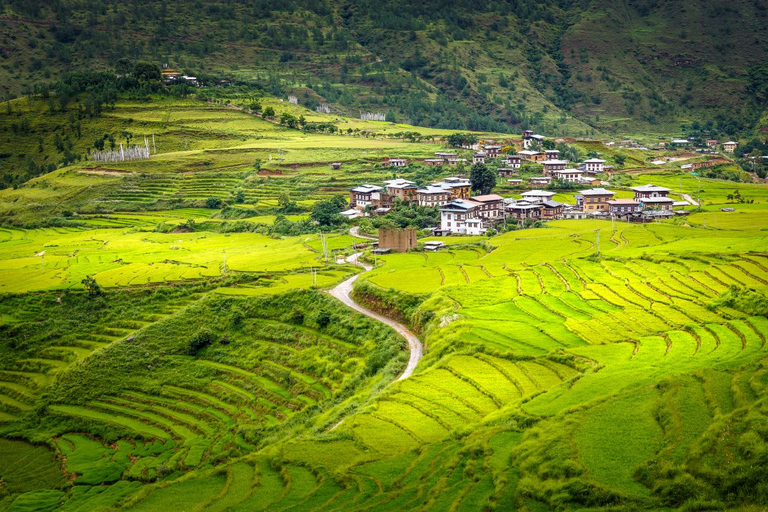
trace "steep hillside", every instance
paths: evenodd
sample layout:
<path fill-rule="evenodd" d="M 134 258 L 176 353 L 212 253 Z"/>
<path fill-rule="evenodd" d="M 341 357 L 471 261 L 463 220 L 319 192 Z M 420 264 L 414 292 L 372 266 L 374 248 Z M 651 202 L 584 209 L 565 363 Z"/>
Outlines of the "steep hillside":
<path fill-rule="evenodd" d="M 510 127 L 530 127 L 553 134 L 587 135 L 598 129 L 632 133 L 677 131 L 681 122 L 698 121 L 724 136 L 754 127 L 765 104 L 755 92 L 760 86 L 758 68 L 765 61 L 766 43 L 758 34 L 767 17 L 764 2 L 739 0 L 726 4 L 697 0 L 680 5 L 654 1 L 593 2 L 544 1 L 454 2 L 352 2 L 348 0 L 274 2 L 170 2 L 35 2 L 0 0 L 0 81 L 6 95 L 18 95 L 57 78 L 63 69 L 119 70 L 140 60 L 169 64 L 201 78 L 231 78 L 237 82 L 259 84 L 278 95 L 294 94 L 310 109 L 325 103 L 333 113 L 373 112 L 421 125 L 463 129 L 509 131 Z"/>

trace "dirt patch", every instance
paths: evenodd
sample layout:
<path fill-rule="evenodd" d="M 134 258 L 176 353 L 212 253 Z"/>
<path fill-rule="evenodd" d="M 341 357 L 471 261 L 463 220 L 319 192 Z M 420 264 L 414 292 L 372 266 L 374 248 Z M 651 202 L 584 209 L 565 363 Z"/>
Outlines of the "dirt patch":
<path fill-rule="evenodd" d="M 186 226 L 181 225 L 183 226 L 179 226 L 172 230 L 172 233 L 190 233 L 194 232 L 193 230 Z"/>
<path fill-rule="evenodd" d="M 263 169 L 258 172 L 258 175 L 263 176 L 282 175 L 284 171 L 280 170 L 275 170 Z"/>
<path fill-rule="evenodd" d="M 130 171 L 111 169 L 100 167 L 95 167 L 93 168 L 89 168 L 81 169 L 79 172 L 87 174 L 101 175 L 120 176 L 132 174 Z"/>

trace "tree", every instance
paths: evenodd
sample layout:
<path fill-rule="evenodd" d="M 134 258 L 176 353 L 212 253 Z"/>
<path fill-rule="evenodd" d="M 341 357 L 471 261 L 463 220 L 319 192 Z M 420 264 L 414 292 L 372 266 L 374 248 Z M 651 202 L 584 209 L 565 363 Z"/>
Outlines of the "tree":
<path fill-rule="evenodd" d="M 207 198 L 205 203 L 207 208 L 213 209 L 217 209 L 221 207 L 222 203 L 221 199 L 214 197 L 211 197 Z"/>
<path fill-rule="evenodd" d="M 144 62 L 137 62 L 134 66 L 132 74 L 137 79 L 145 81 L 155 80 L 159 80 L 161 77 L 160 69 L 155 65 L 150 63 Z"/>
<path fill-rule="evenodd" d="M 314 204 L 310 217 L 311 220 L 318 223 L 322 227 L 333 227 L 342 224 L 345 219 L 340 214 L 343 207 L 346 206 L 346 202 L 342 197 L 340 201 L 336 197 L 326 200 L 320 201 Z"/>
<path fill-rule="evenodd" d="M 448 136 L 447 141 L 451 146 L 456 147 L 468 147 L 474 145 L 478 140 L 476 136 L 472 134 L 468 133 L 456 133 Z"/>
<path fill-rule="evenodd" d="M 496 174 L 483 163 L 476 163 L 471 167 L 470 176 L 471 187 L 473 191 L 478 191 L 482 194 L 488 194 L 492 191 L 496 184 Z"/>
<path fill-rule="evenodd" d="M 284 192 L 279 195 L 278 200 L 278 212 L 285 214 L 295 213 L 295 212 L 299 211 L 299 207 L 295 201 L 291 200 L 290 196 Z"/>
<path fill-rule="evenodd" d="M 272 107 L 268 107 L 263 110 L 262 115 L 263 118 L 272 118 L 275 116 L 275 112 L 273 108 Z"/>
<path fill-rule="evenodd" d="M 245 194 L 243 190 L 238 190 L 235 195 L 234 199 L 235 203 L 240 204 L 244 203 L 245 201 Z"/>
<path fill-rule="evenodd" d="M 102 295 L 103 291 L 94 278 L 90 276 L 86 276 L 81 282 L 84 286 L 87 293 L 89 297 L 94 297 Z"/>
<path fill-rule="evenodd" d="M 616 165 L 620 167 L 623 167 L 626 159 L 625 155 L 617 154 L 614 158 Z"/>
<path fill-rule="evenodd" d="M 262 164 L 262 160 L 259 158 L 258 158 L 254 161 L 253 166 L 254 170 L 259 171 L 261 170 Z"/>
<path fill-rule="evenodd" d="M 215 336 L 208 328 L 200 328 L 191 338 L 188 344 L 188 355 L 196 355 L 199 351 L 213 343 Z"/>
<path fill-rule="evenodd" d="M 126 75 L 130 73 L 132 68 L 131 63 L 129 59 L 123 57 L 117 60 L 115 64 L 115 73 L 119 75 Z"/>
<path fill-rule="evenodd" d="M 385 121 L 391 123 L 396 123 L 396 118 L 394 113 L 391 109 L 386 113 L 385 117 Z"/>

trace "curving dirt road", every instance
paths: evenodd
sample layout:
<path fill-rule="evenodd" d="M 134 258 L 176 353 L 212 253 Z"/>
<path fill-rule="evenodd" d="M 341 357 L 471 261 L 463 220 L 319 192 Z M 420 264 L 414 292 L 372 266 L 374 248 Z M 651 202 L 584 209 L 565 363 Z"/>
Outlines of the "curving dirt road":
<path fill-rule="evenodd" d="M 420 340 L 403 325 L 391 319 L 378 314 L 362 306 L 352 299 L 351 294 L 354 283 L 361 273 L 344 281 L 329 291 L 330 295 L 336 298 L 346 305 L 359 312 L 391 327 L 407 340 L 410 353 L 408 365 L 404 371 L 397 380 L 402 380 L 411 376 L 423 354 L 423 346 Z M 346 259 L 347 262 L 362 266 L 366 272 L 372 270 L 373 267 L 358 261 L 358 257 L 363 253 L 357 253 L 350 256 Z"/>

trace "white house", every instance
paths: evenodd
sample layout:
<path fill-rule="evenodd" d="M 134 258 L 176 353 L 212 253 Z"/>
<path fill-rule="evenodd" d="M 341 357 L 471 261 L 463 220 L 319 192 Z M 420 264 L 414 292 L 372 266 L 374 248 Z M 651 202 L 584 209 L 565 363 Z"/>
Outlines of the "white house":
<path fill-rule="evenodd" d="M 485 160 L 488 155 L 485 151 L 479 151 L 473 154 L 473 164 L 476 163 L 485 163 Z"/>
<path fill-rule="evenodd" d="M 733 153 L 738 145 L 738 143 L 733 141 L 723 142 L 723 150 L 726 152 Z"/>
<path fill-rule="evenodd" d="M 452 233 L 470 235 L 482 235 L 486 230 L 483 226 L 483 219 L 479 216 L 480 208 L 480 203 L 475 202 L 462 199 L 456 199 L 446 204 L 440 208 L 441 218 L 441 231 L 448 231 Z"/>
<path fill-rule="evenodd" d="M 421 206 L 427 206 L 431 207 L 444 205 L 450 201 L 452 194 L 450 188 L 440 186 L 430 185 L 417 190 L 418 204 Z"/>
<path fill-rule="evenodd" d="M 563 170 L 567 167 L 568 162 L 564 160 L 546 160 L 542 162 L 544 169 L 544 173 L 547 175 L 553 175 L 554 172 Z"/>
<path fill-rule="evenodd" d="M 587 160 L 583 162 L 585 168 L 584 170 L 588 172 L 601 173 L 604 171 L 605 160 L 600 159 L 596 158 L 592 158 Z"/>
<path fill-rule="evenodd" d="M 551 200 L 555 194 L 554 192 L 539 190 L 532 190 L 522 193 L 523 199 L 524 199 L 533 203 L 542 203 Z"/>
<path fill-rule="evenodd" d="M 553 171 L 552 175 L 554 178 L 570 182 L 579 182 L 584 173 L 584 170 L 574 169 L 565 169 L 561 170 Z"/>
<path fill-rule="evenodd" d="M 521 159 L 520 155 L 514 154 L 516 155 L 507 155 L 506 160 L 506 166 L 511 167 L 509 168 L 519 169 L 521 166 Z"/>

